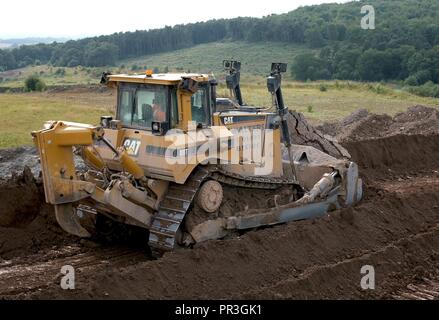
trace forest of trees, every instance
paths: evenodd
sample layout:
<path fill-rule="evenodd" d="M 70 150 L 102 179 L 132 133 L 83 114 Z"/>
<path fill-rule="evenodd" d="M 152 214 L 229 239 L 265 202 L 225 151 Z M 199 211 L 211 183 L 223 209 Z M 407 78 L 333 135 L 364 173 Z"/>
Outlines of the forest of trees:
<path fill-rule="evenodd" d="M 369 81 L 392 80 L 403 80 L 410 85 L 419 85 L 429 82 L 439 83 L 439 0 L 369 0 L 351 2 L 344 4 L 327 4 L 303 7 L 286 14 L 272 15 L 262 18 L 241 18 L 217 20 L 144 31 L 127 32 L 60 43 L 44 44 L 24 46 L 10 50 L 0 50 L 0 70 L 7 70 L 34 64 L 44 64 L 49 63 L 55 66 L 102 66 L 114 64 L 117 60 L 184 48 L 199 44 L 224 40 L 258 42 L 264 41 L 289 43 L 307 46 L 311 49 L 310 53 L 297 56 L 291 68 L 294 77 L 300 80 L 333 79 L 347 79 Z M 376 30 L 361 30 L 360 22 L 363 15 L 359 9 L 366 4 L 374 6 L 376 13 Z"/>

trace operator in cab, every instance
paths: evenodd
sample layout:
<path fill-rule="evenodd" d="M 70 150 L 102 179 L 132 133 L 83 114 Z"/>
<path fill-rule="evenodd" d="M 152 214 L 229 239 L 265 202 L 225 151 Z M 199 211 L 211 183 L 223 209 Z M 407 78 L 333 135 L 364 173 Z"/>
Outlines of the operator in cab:
<path fill-rule="evenodd" d="M 166 120 L 166 110 L 164 104 L 159 101 L 159 99 L 155 98 L 157 99 L 154 99 L 152 108 L 153 112 L 153 121 L 158 122 L 165 122 Z"/>

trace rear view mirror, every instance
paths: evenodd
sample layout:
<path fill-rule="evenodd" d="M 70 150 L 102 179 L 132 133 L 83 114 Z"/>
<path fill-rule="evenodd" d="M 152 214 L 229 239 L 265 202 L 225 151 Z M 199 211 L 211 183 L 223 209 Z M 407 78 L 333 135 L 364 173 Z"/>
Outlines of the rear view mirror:
<path fill-rule="evenodd" d="M 179 88 L 182 90 L 193 93 L 197 92 L 198 88 L 198 82 L 190 78 L 183 77 L 181 82 L 180 83 Z"/>
<path fill-rule="evenodd" d="M 232 70 L 236 71 L 240 71 L 241 67 L 241 63 L 240 61 L 230 60 L 224 60 L 223 63 L 224 70 L 228 71 L 232 71 Z"/>
<path fill-rule="evenodd" d="M 287 64 L 285 63 L 272 63 L 271 70 L 272 73 L 285 73 L 287 70 Z"/>

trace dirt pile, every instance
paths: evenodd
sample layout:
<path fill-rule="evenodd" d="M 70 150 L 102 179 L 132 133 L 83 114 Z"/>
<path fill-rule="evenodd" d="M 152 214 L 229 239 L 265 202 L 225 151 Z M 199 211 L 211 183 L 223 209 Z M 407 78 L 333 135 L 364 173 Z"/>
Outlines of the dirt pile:
<path fill-rule="evenodd" d="M 360 109 L 355 111 L 351 114 L 341 120 L 334 122 L 326 122 L 320 125 L 316 126 L 316 129 L 320 131 L 321 133 L 335 137 L 338 135 L 340 128 L 346 128 L 350 126 L 355 123 L 359 122 L 371 114 L 365 109 Z"/>
<path fill-rule="evenodd" d="M 20 227 L 0 227 L 0 262 L 3 260 L 8 260 L 17 257 L 21 257 L 37 253 L 41 250 L 48 248 L 60 246 L 75 242 L 79 242 L 79 239 L 74 238 L 62 230 L 56 222 L 52 207 L 48 205 L 44 205 L 40 207 L 39 214 L 29 223 Z"/>
<path fill-rule="evenodd" d="M 350 152 L 353 160 L 360 166 L 360 173 L 367 178 L 372 180 L 383 178 L 383 176 L 398 179 L 402 175 L 416 175 L 424 172 L 439 171 L 439 135 L 396 135 L 380 139 L 371 139 L 354 142 L 347 142 L 343 144 Z"/>
<path fill-rule="evenodd" d="M 361 167 L 360 174 L 371 181 L 384 177 L 398 179 L 407 175 L 414 175 L 439 169 L 439 110 L 419 105 L 411 107 L 405 112 L 399 113 L 394 116 L 371 114 L 366 110 L 362 109 L 335 123 L 325 123 L 316 127 L 318 131 L 334 136 L 350 152 L 352 159 Z"/>
<path fill-rule="evenodd" d="M 7 259 L 17 255 L 28 254 L 36 252 L 42 248 L 48 247 L 62 243 L 70 238 L 58 226 L 54 216 L 52 207 L 44 203 L 44 195 L 41 183 L 36 181 L 29 168 L 25 167 L 24 171 L 19 175 L 13 174 L 9 179 L 0 179 L 0 259 Z"/>
<path fill-rule="evenodd" d="M 20 176 L 15 174 L 12 177 L 6 180 L 0 180 L 0 226 L 5 227 L 17 227 L 28 224 L 31 221 L 38 215 L 42 201 L 39 187 L 33 175 L 28 167 L 26 167 Z"/>
<path fill-rule="evenodd" d="M 394 116 L 372 114 L 363 109 L 355 112 L 347 117 L 337 122 L 323 124 L 317 127 L 318 130 L 334 137 L 341 143 L 381 138 L 398 135 L 424 135 L 439 134 L 439 110 L 432 108 L 418 105 L 408 108 L 407 112 L 399 113 Z"/>

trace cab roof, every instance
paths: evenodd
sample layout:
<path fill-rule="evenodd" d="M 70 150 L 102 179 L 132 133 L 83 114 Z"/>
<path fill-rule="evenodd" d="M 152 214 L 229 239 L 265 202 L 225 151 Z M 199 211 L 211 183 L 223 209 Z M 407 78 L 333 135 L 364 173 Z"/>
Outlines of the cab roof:
<path fill-rule="evenodd" d="M 145 74 L 137 74 L 133 75 L 123 74 L 108 75 L 108 84 L 113 85 L 119 82 L 144 83 L 147 84 L 173 85 L 178 84 L 184 78 L 190 78 L 198 82 L 205 82 L 209 80 L 209 76 L 205 74 L 185 73 L 160 73 L 158 74 L 153 74 L 149 76 Z"/>

